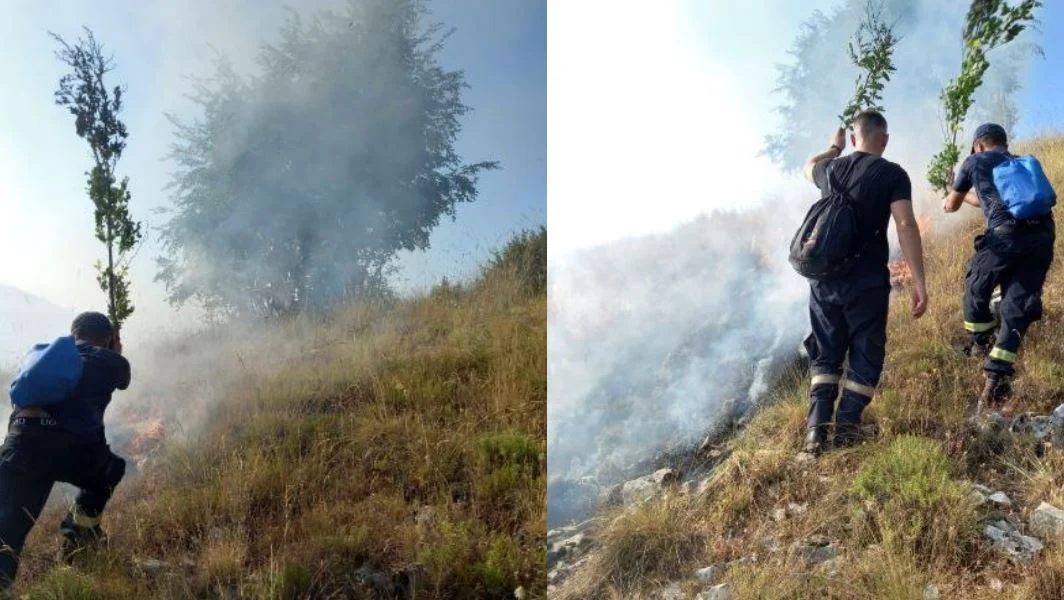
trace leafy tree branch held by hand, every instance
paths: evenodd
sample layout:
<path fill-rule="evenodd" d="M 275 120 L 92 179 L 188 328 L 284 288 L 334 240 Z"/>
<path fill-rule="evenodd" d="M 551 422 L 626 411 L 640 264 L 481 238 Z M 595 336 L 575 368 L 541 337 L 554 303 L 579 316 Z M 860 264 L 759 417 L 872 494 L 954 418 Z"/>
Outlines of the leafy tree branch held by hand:
<path fill-rule="evenodd" d="M 864 110 L 885 110 L 879 104 L 882 100 L 882 92 L 886 82 L 890 81 L 890 74 L 896 70 L 892 60 L 893 50 L 899 40 L 894 31 L 894 25 L 885 23 L 882 18 L 882 6 L 874 6 L 870 1 L 867 6 L 865 19 L 860 25 L 848 45 L 848 49 L 851 60 L 861 71 L 856 80 L 854 96 L 844 111 L 839 117 L 842 127 L 849 129 L 857 115 Z"/>
<path fill-rule="evenodd" d="M 928 168 L 928 180 L 934 188 L 948 191 L 950 173 L 960 158 L 961 149 L 957 144 L 957 138 L 963 122 L 974 101 L 974 95 L 981 85 L 989 64 L 987 53 L 1012 41 L 1034 20 L 1032 12 L 1042 4 L 1037 0 L 1025 0 L 1012 7 L 1004 0 L 973 0 L 968 12 L 963 33 L 964 47 L 960 75 L 945 86 L 940 96 L 945 114 L 945 144 L 942 150 L 932 158 Z"/>
<path fill-rule="evenodd" d="M 142 237 L 141 223 L 133 221 L 129 212 L 130 194 L 127 177 L 117 183 L 115 169 L 125 147 L 128 131 L 119 116 L 125 89 L 119 86 L 108 90 L 104 78 L 114 67 L 113 59 L 104 56 L 102 44 L 97 41 L 90 29 L 84 28 L 86 36 L 71 44 L 55 33 L 49 33 L 61 45 L 55 56 L 71 70 L 61 78 L 55 96 L 56 104 L 67 108 L 74 117 L 77 135 L 88 142 L 94 162 L 92 170 L 87 173 L 88 181 L 87 191 L 94 208 L 96 238 L 107 247 L 107 264 L 97 261 L 98 282 L 108 297 L 108 313 L 117 330 L 134 310 L 129 294 L 128 266 L 132 251 Z"/>

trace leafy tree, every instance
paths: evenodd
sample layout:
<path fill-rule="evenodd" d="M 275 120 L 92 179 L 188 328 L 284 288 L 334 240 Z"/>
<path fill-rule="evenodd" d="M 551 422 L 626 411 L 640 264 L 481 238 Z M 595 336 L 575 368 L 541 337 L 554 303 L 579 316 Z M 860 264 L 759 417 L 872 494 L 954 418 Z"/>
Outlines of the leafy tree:
<path fill-rule="evenodd" d="M 380 292 L 397 251 L 427 249 L 431 231 L 443 216 L 454 217 L 456 204 L 476 200 L 478 174 L 498 166 L 495 162 L 464 163 L 454 148 L 462 116 L 470 109 L 461 102 L 464 73 L 444 69 L 436 60 L 449 33 L 440 24 L 428 23 L 424 0 L 348 0 L 344 13 L 325 13 L 306 23 L 293 13 L 276 44 L 266 45 L 259 56 L 260 73 L 240 76 L 222 59 L 212 78 L 201 81 L 195 98 L 204 111 L 201 118 L 187 123 L 171 117 L 178 135 L 172 154 L 178 166 L 172 181 L 174 206 L 161 233 L 165 251 L 157 278 L 165 283 L 173 304 L 195 300 L 211 311 L 272 316 L 325 307 L 350 296 Z"/>
<path fill-rule="evenodd" d="M 899 40 L 895 34 L 893 25 L 886 24 L 882 19 L 882 6 L 876 7 L 870 1 L 867 6 L 866 20 L 862 21 L 848 47 L 851 62 L 861 70 L 855 82 L 855 92 L 853 98 L 839 118 L 843 127 L 849 129 L 857 115 L 865 110 L 885 111 L 880 104 L 885 83 L 890 81 L 890 74 L 896 70 L 892 60 L 892 54 L 895 46 Z"/>
<path fill-rule="evenodd" d="M 109 90 L 104 80 L 114 67 L 113 57 L 104 57 L 102 46 L 86 26 L 84 38 L 80 38 L 72 45 L 55 33 L 49 32 L 61 47 L 56 53 L 57 58 L 72 70 L 61 78 L 55 96 L 56 104 L 67 108 L 75 118 L 76 133 L 89 144 L 94 162 L 92 170 L 87 173 L 88 181 L 87 192 L 94 206 L 96 238 L 107 247 L 107 264 L 96 263 L 99 284 L 108 297 L 108 313 L 117 330 L 134 311 L 129 294 L 128 266 L 132 251 L 142 237 L 141 224 L 132 219 L 129 212 L 130 194 L 127 177 L 117 183 L 115 169 L 125 147 L 128 134 L 126 126 L 119 118 L 125 88 L 117 86 Z"/>
<path fill-rule="evenodd" d="M 791 61 L 778 67 L 780 130 L 765 139 L 764 154 L 786 169 L 799 168 L 808 156 L 822 150 L 823 138 L 833 119 L 839 118 L 839 107 L 849 105 L 854 89 L 844 84 L 853 81 L 860 69 L 846 52 L 854 33 L 867 18 L 867 0 L 846 0 L 829 12 L 815 11 L 801 27 L 790 50 Z M 961 58 L 960 48 L 943 44 L 945 26 L 947 31 L 952 23 L 961 24 L 970 0 L 882 0 L 877 11 L 882 22 L 890 24 L 901 40 L 891 55 L 891 63 L 897 68 L 876 104 L 891 107 L 891 130 L 904 136 L 907 151 L 931 156 L 938 148 L 937 141 L 927 135 L 928 125 L 942 119 L 938 108 L 942 83 L 954 73 Z M 1019 87 L 1020 69 L 1037 46 L 1016 41 L 1000 51 L 984 78 L 983 86 L 968 116 L 1015 121 L 1017 113 L 1012 100 Z"/>
<path fill-rule="evenodd" d="M 987 55 L 990 51 L 1015 39 L 1033 19 L 1033 11 L 1042 4 L 1037 0 L 1024 0 L 1016 6 L 1011 6 L 1003 0 L 972 0 L 967 16 L 962 39 L 964 48 L 960 74 L 946 85 L 941 94 L 946 123 L 946 143 L 942 150 L 933 157 L 928 167 L 928 180 L 935 189 L 945 189 L 949 183 L 949 173 L 959 160 L 961 150 L 957 143 L 957 138 L 963 122 L 974 101 L 975 93 L 983 83 L 983 78 L 990 65 Z"/>

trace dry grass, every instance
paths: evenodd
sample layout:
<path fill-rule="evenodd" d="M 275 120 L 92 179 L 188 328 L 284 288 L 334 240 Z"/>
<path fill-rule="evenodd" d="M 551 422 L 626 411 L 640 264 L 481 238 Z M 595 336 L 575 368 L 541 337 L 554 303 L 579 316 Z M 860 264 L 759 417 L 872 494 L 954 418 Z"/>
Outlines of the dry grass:
<path fill-rule="evenodd" d="M 564 589 L 567 598 L 651 598 L 664 579 L 683 580 L 695 591 L 694 571 L 710 564 L 732 564 L 725 575 L 739 598 L 781 599 L 802 598 L 865 599 L 921 598 L 925 586 L 934 582 L 943 598 L 1064 598 L 1064 556 L 1061 545 L 1050 541 L 1045 552 L 1029 566 L 1015 566 L 993 552 L 983 538 L 979 521 L 986 511 L 968 503 L 968 481 L 976 481 L 1009 493 L 1017 516 L 1025 519 L 1042 500 L 1064 507 L 1064 451 L 1043 448 L 1028 438 L 990 432 L 972 436 L 963 426 L 963 411 L 982 385 L 981 365 L 956 355 L 949 345 L 963 334 L 961 304 L 965 274 L 973 237 L 982 225 L 974 209 L 965 208 L 971 221 L 954 231 L 932 237 L 925 246 L 931 307 L 923 319 L 912 320 L 908 295 L 899 293 L 892 302 L 888 339 L 888 356 L 883 382 L 865 417 L 877 426 L 877 436 L 859 447 L 827 453 L 810 466 L 793 462 L 802 440 L 808 387 L 790 374 L 734 446 L 734 453 L 714 472 L 714 485 L 704 498 L 670 499 L 668 511 L 650 508 L 638 512 L 639 526 L 628 536 L 614 522 L 600 555 L 579 578 L 580 585 Z M 1047 413 L 1064 400 L 1064 280 L 1058 260 L 1044 286 L 1044 319 L 1032 327 L 1021 351 L 1014 397 L 1006 411 Z M 832 577 L 826 568 L 803 565 L 791 550 L 793 542 L 823 535 L 839 543 L 840 555 L 833 565 L 842 575 Z M 1037 154 L 1058 190 L 1064 190 L 1064 136 L 1031 141 L 1016 150 Z M 633 540 L 642 548 L 669 549 L 671 557 L 685 557 L 685 564 L 634 561 Z M 807 511 L 776 521 L 773 514 L 793 503 L 807 503 Z M 1058 236 L 1057 256 L 1064 256 L 1064 236 Z M 994 578 L 1003 584 L 1000 593 L 990 585 Z M 756 555 L 757 561 L 731 562 Z"/>
<path fill-rule="evenodd" d="M 352 305 L 323 321 L 309 318 L 282 325 L 284 335 L 315 340 L 316 353 L 293 361 L 266 377 L 239 377 L 209 415 L 207 428 L 186 443 L 171 445 L 163 459 L 120 487 L 103 520 L 113 543 L 76 571 L 54 566 L 55 533 L 60 513 L 50 509 L 31 535 L 16 592 L 35 598 L 335 598 L 388 596 L 374 593 L 356 575 L 365 566 L 414 598 L 497 598 L 523 585 L 532 598 L 545 597 L 546 296 L 542 291 L 530 294 L 526 266 L 497 259 L 476 284 L 442 286 L 426 297 L 393 303 Z M 172 566 L 156 576 L 139 572 L 132 559 L 162 559 Z M 539 243 L 539 236 L 524 237 L 519 243 Z"/>

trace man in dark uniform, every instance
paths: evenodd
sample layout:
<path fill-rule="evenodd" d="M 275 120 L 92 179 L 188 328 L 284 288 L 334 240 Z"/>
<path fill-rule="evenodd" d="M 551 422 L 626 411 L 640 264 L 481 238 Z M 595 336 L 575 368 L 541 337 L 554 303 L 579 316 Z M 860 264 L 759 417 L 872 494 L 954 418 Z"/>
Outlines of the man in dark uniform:
<path fill-rule="evenodd" d="M 1055 227 L 1051 213 L 1041 217 L 1019 221 L 1012 216 L 1001 200 L 993 180 L 993 169 L 1013 156 L 1008 151 L 1006 131 L 1000 125 L 989 123 L 977 127 L 970 155 L 963 163 L 944 202 L 944 211 L 956 212 L 964 202 L 981 208 L 987 223 L 985 232 L 974 239 L 975 253 L 970 262 L 967 274 L 963 311 L 967 338 L 961 349 L 967 355 L 986 359 L 983 366 L 985 377 L 983 390 L 968 413 L 977 415 L 983 405 L 1000 403 L 1008 396 L 1020 345 L 1028 327 L 1042 316 L 1042 287 L 1054 256 Z M 997 319 L 991 309 L 992 294 L 999 285 L 1002 294 Z"/>
<path fill-rule="evenodd" d="M 71 328 L 82 362 L 82 374 L 70 398 L 45 410 L 39 407 L 27 407 L 12 413 L 6 438 L 0 449 L 0 590 L 10 586 L 15 577 L 22 548 L 56 481 L 67 482 L 81 489 L 61 526 L 64 560 L 68 560 L 81 548 L 104 537 L 100 524 L 101 513 L 125 472 L 125 461 L 111 452 L 104 435 L 103 416 L 114 390 L 125 390 L 131 381 L 130 363 L 121 355 L 122 346 L 108 318 L 101 313 L 87 312 L 76 317 Z"/>
<path fill-rule="evenodd" d="M 886 330 L 891 287 L 887 265 L 889 254 L 887 226 L 893 215 L 900 244 L 912 272 L 912 314 L 918 318 L 925 312 L 928 300 L 925 283 L 920 233 L 912 208 L 910 179 L 902 167 L 881 157 L 889 138 L 885 118 L 878 112 L 866 110 L 855 118 L 851 140 L 856 151 L 847 156 L 839 158 L 845 144 L 844 129 L 837 130 L 830 149 L 809 159 L 804 170 L 805 176 L 826 194 L 830 183 L 835 190 L 846 189 L 857 206 L 859 232 L 866 241 L 859 258 L 846 272 L 828 281 L 811 281 L 810 314 L 812 332 L 804 343 L 812 364 L 811 396 L 804 451 L 818 454 L 827 442 L 829 424 L 835 416 L 835 445 L 844 446 L 857 442 L 862 412 L 871 400 L 880 378 L 885 358 Z M 848 369 L 843 383 L 843 364 L 848 358 Z M 842 395 L 834 411 L 841 384 Z"/>

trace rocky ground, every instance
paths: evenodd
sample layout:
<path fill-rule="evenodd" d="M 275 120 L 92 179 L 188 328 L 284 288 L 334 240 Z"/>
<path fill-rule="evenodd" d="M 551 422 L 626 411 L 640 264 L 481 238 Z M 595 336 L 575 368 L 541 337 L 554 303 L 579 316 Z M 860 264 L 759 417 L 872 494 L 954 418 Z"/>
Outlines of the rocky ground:
<path fill-rule="evenodd" d="M 548 595 L 558 591 L 593 558 L 597 548 L 597 537 L 617 515 L 639 504 L 661 500 L 671 494 L 702 496 L 709 490 L 713 468 L 727 456 L 729 444 L 719 440 L 716 445 L 708 441 L 685 461 L 692 468 L 686 475 L 681 469 L 668 467 L 597 491 L 596 511 L 599 515 L 583 521 L 551 529 L 548 533 Z M 1029 563 L 1043 551 L 1050 540 L 1064 540 L 1064 509 L 1043 501 L 1025 521 L 1007 494 L 976 482 L 970 482 L 972 503 L 986 508 L 983 533 L 995 551 L 1017 564 Z M 799 557 L 807 567 L 834 578 L 844 560 L 841 541 L 814 535 L 785 547 L 778 539 L 770 537 L 763 540 L 763 551 L 750 554 L 728 563 L 704 565 L 692 571 L 686 580 L 672 582 L 661 589 L 658 597 L 664 600 L 731 600 L 734 596 L 728 584 L 721 581 L 725 572 L 735 564 L 778 560 L 787 555 Z M 988 413 L 981 426 L 986 429 L 1031 436 L 1046 447 L 1064 448 L 1064 404 L 1048 415 L 1024 414 L 1009 416 L 998 413 Z M 772 519 L 778 522 L 804 514 L 809 508 L 808 503 L 791 503 L 773 510 Z M 939 590 L 934 584 L 928 584 L 923 594 L 925 600 L 939 600 Z M 1000 579 L 991 578 L 988 586 L 1003 592 L 1006 586 Z M 797 463 L 814 459 L 801 453 L 794 458 Z M 595 486 L 591 481 L 586 481 L 589 490 Z"/>

